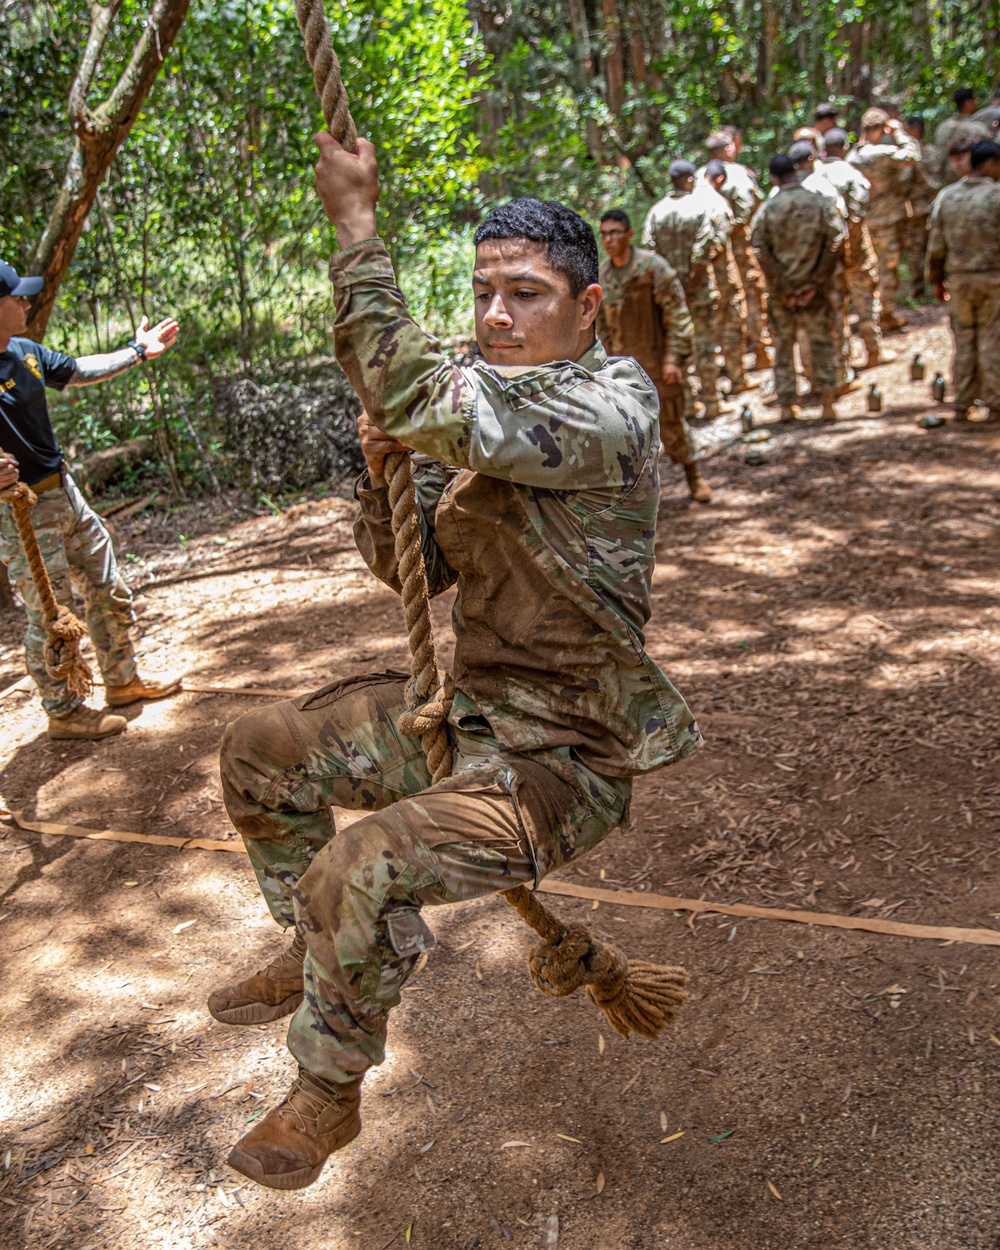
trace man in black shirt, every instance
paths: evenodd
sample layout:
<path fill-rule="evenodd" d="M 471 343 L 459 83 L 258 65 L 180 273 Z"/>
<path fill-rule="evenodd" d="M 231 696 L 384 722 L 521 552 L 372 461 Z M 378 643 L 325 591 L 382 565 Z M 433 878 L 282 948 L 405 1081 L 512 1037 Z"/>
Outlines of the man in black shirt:
<path fill-rule="evenodd" d="M 143 359 L 159 357 L 177 338 L 178 325 L 168 319 L 149 330 L 146 317 L 127 346 L 117 351 L 76 359 L 23 338 L 31 298 L 42 288 L 42 278 L 21 278 L 11 266 L 0 260 L 0 490 L 22 479 L 38 496 L 31 518 L 57 600 L 68 605 L 72 602 L 71 570 L 82 575 L 88 627 L 106 687 L 108 705 L 116 707 L 173 694 L 180 683 L 147 681 L 138 676 L 129 629 L 134 622 L 131 592 L 120 576 L 110 537 L 99 517 L 88 506 L 66 468 L 49 416 L 44 388 L 88 385 L 120 374 Z M 0 558 L 17 587 L 28 616 L 25 646 L 27 668 L 40 690 L 49 721 L 48 736 L 58 739 L 101 738 L 122 732 L 127 723 L 123 716 L 87 706 L 47 672 L 43 656 L 45 636 L 39 600 L 8 507 L 0 507 Z"/>

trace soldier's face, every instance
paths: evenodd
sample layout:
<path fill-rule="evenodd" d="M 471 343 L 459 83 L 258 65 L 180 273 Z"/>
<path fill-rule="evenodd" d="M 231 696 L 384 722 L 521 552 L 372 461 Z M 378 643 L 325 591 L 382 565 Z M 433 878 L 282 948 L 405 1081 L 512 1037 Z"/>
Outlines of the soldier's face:
<path fill-rule="evenodd" d="M 27 318 L 30 307 L 30 301 L 27 297 L 7 295 L 0 298 L 0 333 L 10 336 L 21 334 L 27 326 Z"/>
<path fill-rule="evenodd" d="M 477 341 L 485 359 L 489 364 L 531 366 L 580 358 L 594 342 L 593 326 L 601 303 L 601 286 L 592 283 L 574 298 L 567 277 L 549 266 L 546 245 L 518 238 L 484 241 L 478 246 L 473 279 Z"/>
<path fill-rule="evenodd" d="M 634 236 L 634 230 L 625 228 L 622 222 L 610 219 L 600 224 L 600 241 L 605 252 L 610 259 L 615 260 L 627 258 Z"/>

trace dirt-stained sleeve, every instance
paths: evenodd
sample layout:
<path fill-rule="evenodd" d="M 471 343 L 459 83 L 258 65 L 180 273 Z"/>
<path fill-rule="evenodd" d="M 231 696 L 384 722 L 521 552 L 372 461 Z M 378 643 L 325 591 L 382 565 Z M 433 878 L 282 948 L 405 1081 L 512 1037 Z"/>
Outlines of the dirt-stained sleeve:
<path fill-rule="evenodd" d="M 654 296 L 659 310 L 665 341 L 664 363 L 678 365 L 691 355 L 693 348 L 693 324 L 679 277 L 668 263 L 660 258 L 660 263 L 654 267 Z"/>
<path fill-rule="evenodd" d="M 391 521 L 391 512 L 387 487 L 373 487 L 366 469 L 355 485 L 355 496 L 360 506 L 360 514 L 353 527 L 355 542 L 362 557 L 374 575 L 397 593 L 401 592 Z M 435 515 L 446 481 L 443 465 L 416 454 L 410 463 L 418 506 L 417 511 L 421 534 L 421 543 L 429 592 L 433 597 L 449 588 L 457 580 L 457 574 L 447 562 L 436 541 L 435 528 Z"/>

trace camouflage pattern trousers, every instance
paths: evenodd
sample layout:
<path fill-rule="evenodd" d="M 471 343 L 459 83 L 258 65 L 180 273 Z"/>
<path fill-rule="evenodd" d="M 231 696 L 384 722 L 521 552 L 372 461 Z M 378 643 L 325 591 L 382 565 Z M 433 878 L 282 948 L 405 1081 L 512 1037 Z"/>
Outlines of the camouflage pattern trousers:
<path fill-rule="evenodd" d="M 837 382 L 837 352 L 841 337 L 838 316 L 827 293 L 818 293 L 806 308 L 788 308 L 780 298 L 772 295 L 769 301 L 769 318 L 775 354 L 774 375 L 778 401 L 783 407 L 796 404 L 797 390 L 794 353 L 796 337 L 800 331 L 805 335 L 810 349 L 812 374 L 809 378 L 812 390 L 820 394 L 835 389 Z"/>
<path fill-rule="evenodd" d="M 904 235 L 904 247 L 910 278 L 910 294 L 915 297 L 922 297 L 926 291 L 925 267 L 928 238 L 929 210 L 915 212 L 913 216 L 906 221 Z"/>
<path fill-rule="evenodd" d="M 899 276 L 898 272 L 903 250 L 904 233 L 907 227 L 907 218 L 890 226 L 869 231 L 878 261 L 878 291 L 881 305 L 880 316 L 882 328 L 890 329 L 896 326 L 896 301 L 899 285 Z"/>
<path fill-rule="evenodd" d="M 471 899 L 535 881 L 548 870 L 587 851 L 627 818 L 631 781 L 601 777 L 580 764 L 566 747 L 528 755 L 500 754 L 483 721 L 470 732 L 448 728 L 453 744 L 453 776 L 432 786 L 419 740 L 401 735 L 395 726 L 404 708 L 406 675 L 388 672 L 337 682 L 315 693 L 251 712 L 226 728 L 221 762 L 224 797 L 231 819 L 243 838 L 267 905 L 280 926 L 296 925 L 307 945 L 304 1000 L 290 1022 L 287 1045 L 302 1067 L 328 1080 L 346 1082 L 384 1060 L 388 1016 L 421 952 L 433 945 L 434 937 L 420 914 L 423 907 Z M 371 814 L 337 831 L 330 806 L 366 811 Z"/>
<path fill-rule="evenodd" d="M 843 269 L 843 281 L 850 304 L 857 316 L 857 331 L 869 353 L 875 356 L 880 351 L 881 341 L 880 329 L 881 305 L 878 290 L 878 261 L 869 233 L 863 222 L 849 222 L 848 227 L 849 236 L 848 253 L 848 262 Z M 844 309 L 846 315 L 848 303 L 845 299 Z"/>
<path fill-rule="evenodd" d="M 73 605 L 73 579 L 75 574 L 82 590 L 86 613 L 86 621 L 101 672 L 107 685 L 126 685 L 136 675 L 136 663 L 129 631 L 135 621 L 131 592 L 120 576 L 110 535 L 99 517 L 86 502 L 70 475 L 64 472 L 63 487 L 40 493 L 30 517 L 57 602 L 67 606 Z M 27 670 L 38 686 L 46 713 L 59 717 L 72 713 L 82 700 L 68 691 L 64 680 L 54 681 L 46 671 L 43 655 L 45 639 L 41 606 L 9 507 L 0 505 L 0 558 L 16 587 L 29 619 L 24 641 Z"/>
<path fill-rule="evenodd" d="M 950 321 L 955 343 L 953 373 L 955 409 L 966 410 L 978 400 L 984 403 L 994 412 L 1000 412 L 1000 272 L 950 274 L 947 279 Z"/>
<path fill-rule="evenodd" d="M 747 308 L 742 284 L 729 244 L 713 261 L 713 268 L 719 290 L 719 302 L 716 334 L 726 365 L 726 371 L 734 387 L 739 389 L 745 386 L 744 357 L 748 349 L 747 322 Z"/>
<path fill-rule="evenodd" d="M 767 293 L 765 279 L 755 253 L 749 243 L 747 225 L 736 224 L 731 235 L 731 245 L 745 296 L 747 317 L 747 334 L 749 350 L 757 352 L 771 344 L 767 321 Z"/>
<path fill-rule="evenodd" d="M 686 466 L 695 463 L 697 456 L 688 426 L 684 418 L 685 407 L 689 401 L 689 390 L 686 381 L 679 384 L 672 384 L 659 380 L 654 380 L 660 403 L 659 428 L 662 450 L 674 463 Z"/>
<path fill-rule="evenodd" d="M 692 318 L 694 355 L 694 369 L 700 383 L 700 400 L 710 407 L 719 404 L 718 385 L 718 366 L 716 356 L 716 327 L 719 303 L 719 294 L 713 278 L 706 273 L 692 291 L 685 290 L 685 295 Z"/>

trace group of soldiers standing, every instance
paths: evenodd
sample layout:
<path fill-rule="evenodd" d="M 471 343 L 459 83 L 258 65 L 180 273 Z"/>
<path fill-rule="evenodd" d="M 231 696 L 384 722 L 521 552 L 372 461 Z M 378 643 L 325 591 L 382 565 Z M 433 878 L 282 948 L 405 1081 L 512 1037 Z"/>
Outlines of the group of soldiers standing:
<path fill-rule="evenodd" d="M 903 329 L 908 322 L 897 306 L 900 262 L 906 255 L 913 297 L 923 297 L 927 276 L 938 299 L 949 300 L 956 350 L 954 370 L 954 415 L 963 421 L 977 400 L 988 408 L 990 422 L 1000 419 L 1000 147 L 1000 86 L 984 110 L 967 87 L 954 92 L 956 112 L 938 126 L 932 142 L 925 142 L 923 118 L 872 107 L 865 112 L 853 147 L 832 103 L 819 104 L 811 124 L 796 131 L 790 148 L 769 161 L 770 195 L 765 199 L 753 170 L 737 161 L 742 145 L 739 127 L 726 126 L 706 139 L 708 161 L 699 168 L 683 158 L 668 166 L 672 191 L 649 209 L 637 248 L 627 213 L 614 208 L 601 217 L 600 238 L 607 257 L 599 274 L 604 296 L 597 329 L 609 353 L 634 356 L 654 381 L 660 396 L 662 450 L 684 468 L 693 499 L 708 503 L 712 493 L 700 472 L 686 420 L 697 417 L 712 420 L 727 410 L 718 382 L 724 371 L 732 398 L 760 384 L 746 373 L 772 366 L 781 422 L 793 422 L 801 413 L 794 350 L 797 343 L 810 394 L 825 420 L 836 420 L 835 400 L 859 385 L 854 372 L 895 359 L 882 345 L 882 335 Z M 866 357 L 852 368 L 850 315 Z M 692 374 L 698 381 L 698 403 L 689 384 Z"/>

